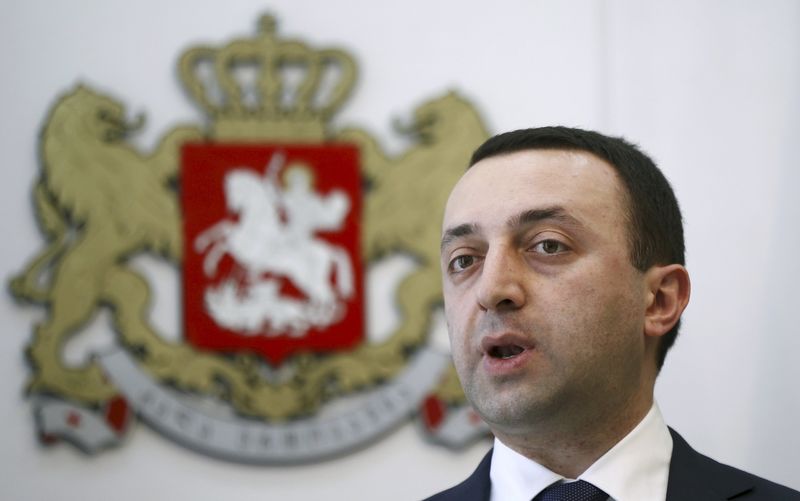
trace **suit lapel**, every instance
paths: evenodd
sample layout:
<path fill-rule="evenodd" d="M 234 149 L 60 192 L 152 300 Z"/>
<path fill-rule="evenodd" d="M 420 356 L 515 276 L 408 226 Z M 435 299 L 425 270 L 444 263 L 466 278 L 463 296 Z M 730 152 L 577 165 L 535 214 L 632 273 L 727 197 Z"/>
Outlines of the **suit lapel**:
<path fill-rule="evenodd" d="M 463 482 L 452 489 L 452 496 L 448 498 L 457 501 L 489 501 L 490 497 L 490 471 L 491 459 L 493 450 L 489 450 L 473 473 Z"/>
<path fill-rule="evenodd" d="M 698 453 L 676 432 L 670 428 L 673 444 L 667 492 L 667 501 L 679 501 L 692 499 L 715 500 L 727 500 L 751 490 L 753 486 L 752 482 L 740 476 L 730 474 L 730 469 L 705 456 Z"/>

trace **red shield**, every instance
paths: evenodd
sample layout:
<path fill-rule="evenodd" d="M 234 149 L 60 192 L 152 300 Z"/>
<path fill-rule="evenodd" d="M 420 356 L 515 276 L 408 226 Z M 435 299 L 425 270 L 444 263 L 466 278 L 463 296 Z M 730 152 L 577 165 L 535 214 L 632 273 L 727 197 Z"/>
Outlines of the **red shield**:
<path fill-rule="evenodd" d="M 327 352 L 350 349 L 364 338 L 363 274 L 360 251 L 361 191 L 357 148 L 349 145 L 225 145 L 207 143 L 186 145 L 183 150 L 181 178 L 184 247 L 183 278 L 185 337 L 188 342 L 201 349 L 228 352 L 252 351 L 259 354 L 276 366 L 288 356 L 299 351 Z"/>

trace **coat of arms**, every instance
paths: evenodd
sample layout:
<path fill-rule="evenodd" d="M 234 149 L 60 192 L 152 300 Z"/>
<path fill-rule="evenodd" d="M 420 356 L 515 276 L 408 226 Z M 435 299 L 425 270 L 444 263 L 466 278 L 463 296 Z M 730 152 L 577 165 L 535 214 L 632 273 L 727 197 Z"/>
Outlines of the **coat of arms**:
<path fill-rule="evenodd" d="M 452 91 L 430 100 L 414 110 L 412 123 L 400 128 L 414 143 L 401 155 L 388 156 L 371 136 L 359 128 L 333 129 L 330 119 L 345 102 L 355 83 L 356 66 L 350 55 L 339 49 L 314 49 L 302 41 L 278 39 L 273 18 L 265 16 L 255 38 L 235 40 L 221 47 L 197 46 L 184 53 L 178 66 L 182 82 L 206 116 L 201 124 L 179 126 L 168 132 L 153 152 L 142 154 L 127 139 L 144 121 L 129 119 L 121 101 L 82 84 L 54 103 L 40 137 L 41 176 L 34 189 L 36 216 L 47 245 L 9 285 L 18 300 L 47 306 L 46 318 L 36 326 L 27 353 L 32 370 L 28 387 L 44 442 L 70 441 L 88 452 L 117 444 L 136 418 L 195 450 L 237 461 L 263 463 L 310 461 L 339 454 L 381 436 L 415 414 L 431 440 L 455 447 L 486 432 L 466 405 L 446 353 L 436 350 L 429 341 L 441 303 L 438 255 L 439 224 L 447 193 L 464 169 L 472 149 L 488 136 L 478 114 L 467 101 Z M 153 296 L 148 280 L 129 261 L 144 252 L 164 258 L 181 274 L 182 332 L 177 336 L 160 333 L 150 318 Z M 370 274 L 383 260 L 402 254 L 412 263 L 392 291 L 400 322 L 381 340 L 370 335 L 367 319 L 376 293 L 367 286 Z M 79 365 L 64 363 L 64 344 L 81 332 L 101 310 L 111 315 L 116 345 Z"/>

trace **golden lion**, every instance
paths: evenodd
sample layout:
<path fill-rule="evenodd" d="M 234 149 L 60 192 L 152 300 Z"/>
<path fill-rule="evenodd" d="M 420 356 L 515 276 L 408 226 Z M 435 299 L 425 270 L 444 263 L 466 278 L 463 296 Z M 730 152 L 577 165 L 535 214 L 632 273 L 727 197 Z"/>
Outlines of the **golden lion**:
<path fill-rule="evenodd" d="M 364 253 L 368 263 L 392 252 L 405 252 L 415 258 L 419 267 L 399 284 L 398 301 L 404 322 L 390 340 L 372 355 L 390 370 L 397 370 L 402 364 L 402 355 L 421 343 L 429 329 L 432 311 L 441 304 L 442 293 L 439 266 L 440 225 L 449 192 L 465 170 L 473 150 L 489 136 L 474 106 L 453 91 L 443 96 L 424 103 L 415 110 L 412 124 L 402 129 L 416 141 L 417 145 L 397 158 L 389 158 L 367 133 L 357 130 L 346 130 L 337 139 L 355 142 L 360 146 L 362 164 L 369 188 L 366 200 L 364 230 Z M 450 371 L 437 393 L 447 401 L 459 401 L 464 398 L 454 371 Z"/>
<path fill-rule="evenodd" d="M 198 129 L 189 127 L 177 128 L 165 137 L 152 155 L 144 157 L 123 140 L 134 127 L 125 121 L 125 109 L 121 104 L 84 86 L 78 86 L 75 90 L 59 99 L 52 109 L 41 135 L 40 152 L 42 171 L 34 192 L 38 223 L 49 241 L 47 246 L 10 285 L 16 298 L 49 305 L 49 316 L 36 329 L 28 354 L 36 370 L 29 387 L 31 391 L 55 391 L 82 401 L 99 402 L 112 396 L 116 390 L 104 379 L 96 363 L 75 369 L 62 366 L 60 353 L 67 339 L 88 323 L 101 304 L 112 306 L 116 324 L 140 323 L 139 334 L 126 340 L 143 348 L 160 340 L 145 323 L 144 316 L 149 300 L 149 290 L 143 279 L 125 266 L 125 261 L 136 253 L 151 250 L 173 261 L 179 260 L 182 248 L 180 225 L 181 221 L 174 190 L 171 186 L 177 175 L 180 144 L 187 140 L 201 137 Z M 39 285 L 48 268 L 53 275 L 45 287 Z"/>

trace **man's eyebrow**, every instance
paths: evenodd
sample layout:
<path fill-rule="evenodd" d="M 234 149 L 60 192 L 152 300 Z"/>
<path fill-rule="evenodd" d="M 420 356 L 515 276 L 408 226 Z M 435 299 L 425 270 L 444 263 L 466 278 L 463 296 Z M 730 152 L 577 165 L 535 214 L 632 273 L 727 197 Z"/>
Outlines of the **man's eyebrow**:
<path fill-rule="evenodd" d="M 563 208 L 559 206 L 548 207 L 526 210 L 512 216 L 507 220 L 506 225 L 511 228 L 531 225 L 546 220 L 553 220 L 571 226 L 581 226 L 580 221 L 570 214 Z M 479 232 L 479 226 L 474 223 L 464 223 L 445 230 L 442 237 L 440 248 L 442 250 L 453 241 L 462 237 L 472 235 Z"/>
<path fill-rule="evenodd" d="M 573 226 L 581 225 L 579 221 L 560 206 L 526 210 L 509 218 L 506 224 L 510 227 L 514 227 L 525 226 L 546 220 L 553 220 Z"/>
<path fill-rule="evenodd" d="M 478 232 L 478 226 L 473 223 L 465 223 L 448 229 L 443 232 L 440 248 L 440 250 L 442 249 L 454 240 L 458 238 L 474 234 Z"/>

